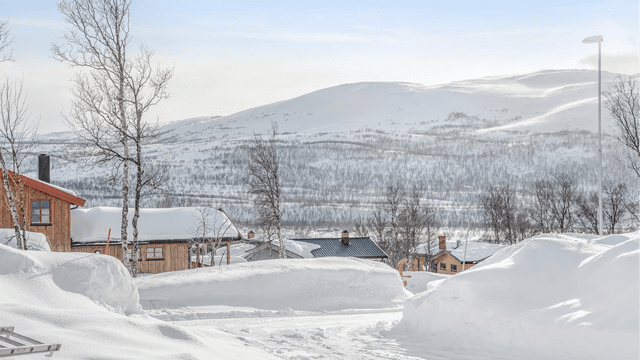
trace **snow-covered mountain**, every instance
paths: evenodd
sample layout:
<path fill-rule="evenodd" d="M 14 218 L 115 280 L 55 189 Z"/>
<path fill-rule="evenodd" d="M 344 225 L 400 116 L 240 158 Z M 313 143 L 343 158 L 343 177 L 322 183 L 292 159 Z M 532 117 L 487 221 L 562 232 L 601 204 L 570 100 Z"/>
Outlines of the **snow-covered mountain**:
<path fill-rule="evenodd" d="M 169 166 L 171 175 L 162 194 L 156 192 L 147 197 L 147 206 L 189 204 L 192 199 L 209 201 L 225 207 L 233 218 L 251 220 L 253 216 L 245 185 L 247 158 L 244 151 L 247 139 L 255 134 L 266 134 L 273 121 L 278 124 L 285 216 L 290 225 L 347 225 L 371 210 L 385 184 L 397 181 L 407 184 L 422 183 L 428 188 L 427 196 L 445 211 L 445 222 L 457 221 L 457 204 L 473 200 L 463 186 L 472 185 L 478 192 L 490 185 L 510 183 L 525 195 L 531 181 L 559 172 L 567 172 L 575 178 L 578 185 L 586 190 L 592 189 L 598 181 L 594 170 L 597 123 L 597 72 L 583 70 L 552 70 L 517 76 L 493 77 L 434 86 L 405 83 L 367 83 L 347 84 L 320 90 L 292 99 L 250 109 L 227 116 L 193 118 L 162 125 L 160 138 L 144 148 L 151 160 Z M 53 155 L 52 182 L 75 190 L 89 201 L 89 205 L 117 205 L 119 196 L 117 187 L 103 182 L 112 169 L 79 169 L 79 161 L 83 156 L 82 150 L 68 132 L 42 135 L 42 151 Z M 615 159 L 624 157 L 624 149 L 611 138 L 603 140 L 606 181 L 631 183 L 634 176 Z M 603 130 L 612 129 L 612 120 L 603 108 Z M 603 90 L 616 74 L 603 72 Z M 31 175 L 35 175 L 35 159 L 32 160 Z"/>
<path fill-rule="evenodd" d="M 597 131 L 597 72 L 582 70 L 562 70 L 558 71 L 543 71 L 527 75 L 506 77 L 494 77 L 456 82 L 444 85 L 430 86 L 408 83 L 359 83 L 342 85 L 320 90 L 292 99 L 254 108 L 228 116 L 190 119 L 180 121 L 164 126 L 168 137 L 198 139 L 212 136 L 234 138 L 265 132 L 271 121 L 277 122 L 282 133 L 302 134 L 307 136 L 320 133 L 338 133 L 368 129 L 393 130 L 419 130 L 445 124 L 452 113 L 461 113 L 492 123 L 477 132 L 486 133 L 501 131 L 536 132 L 554 132 L 566 130 L 578 130 Z M 614 80 L 615 74 L 603 72 L 603 83 Z"/>

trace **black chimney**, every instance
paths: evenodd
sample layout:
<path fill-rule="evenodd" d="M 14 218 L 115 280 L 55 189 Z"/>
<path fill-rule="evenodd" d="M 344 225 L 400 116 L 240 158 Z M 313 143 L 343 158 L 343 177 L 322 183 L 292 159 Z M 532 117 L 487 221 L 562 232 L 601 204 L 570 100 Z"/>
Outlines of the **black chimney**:
<path fill-rule="evenodd" d="M 50 158 L 48 155 L 44 154 L 40 154 L 38 157 L 38 179 L 43 182 L 50 183 Z"/>
<path fill-rule="evenodd" d="M 342 244 L 348 246 L 349 244 L 349 234 L 348 230 L 344 230 L 342 233 L 342 237 L 341 240 Z"/>

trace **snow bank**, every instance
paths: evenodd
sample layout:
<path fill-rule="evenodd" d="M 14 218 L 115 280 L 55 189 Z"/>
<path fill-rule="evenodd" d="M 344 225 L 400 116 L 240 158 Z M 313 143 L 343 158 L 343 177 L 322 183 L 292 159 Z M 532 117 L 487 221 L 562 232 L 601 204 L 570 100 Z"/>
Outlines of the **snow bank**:
<path fill-rule="evenodd" d="M 65 359 L 210 359 L 213 353 L 224 354 L 225 359 L 275 358 L 235 337 L 212 329 L 205 333 L 195 333 L 176 325 L 163 322 L 144 315 L 138 302 L 139 296 L 136 288 L 124 267 L 117 259 L 103 255 L 80 253 L 65 253 L 20 251 L 0 244 L 0 320 L 3 325 L 14 325 L 20 333 L 47 343 L 61 343 L 62 347 L 57 357 Z"/>
<path fill-rule="evenodd" d="M 446 279 L 406 302 L 402 321 L 396 330 L 421 338 L 420 341 L 433 341 L 445 346 L 466 347 L 505 355 L 511 353 L 519 358 L 597 359 L 612 358 L 629 359 L 638 357 L 638 302 L 639 241 L 637 236 L 619 235 L 602 238 L 568 235 L 546 235 L 532 238 L 517 245 L 506 248 L 469 270 Z"/>
<path fill-rule="evenodd" d="M 110 311 L 122 314 L 142 313 L 137 290 L 126 270 L 118 260 L 112 257 L 93 254 L 34 252 L 19 251 L 6 246 L 0 246 L 0 275 L 5 275 L 15 278 L 29 279 L 30 285 L 37 288 L 34 294 L 29 291 L 28 284 L 7 282 L 0 286 L 3 290 L 0 294 L 0 303 L 14 301 L 34 304 L 64 306 L 73 305 L 65 303 L 70 300 L 76 305 L 81 302 L 91 302 L 101 306 Z M 58 297 L 61 293 L 74 295 Z M 8 279 L 3 276 L 0 281 Z"/>
<path fill-rule="evenodd" d="M 294 253 L 304 258 L 314 258 L 312 251 L 320 248 L 320 245 L 290 240 L 284 240 L 285 249 Z M 278 246 L 280 245 L 276 242 L 273 243 Z"/>
<path fill-rule="evenodd" d="M 189 239 L 193 237 L 201 223 L 202 215 L 196 207 L 183 208 L 140 209 L 140 215 L 138 227 L 140 241 Z M 71 237 L 74 242 L 87 242 L 106 241 L 109 229 L 111 227 L 111 241 L 120 241 L 121 208 L 111 207 L 94 207 L 87 209 L 78 209 L 71 211 Z M 217 210 L 211 209 L 207 215 L 208 236 L 238 237 L 238 232 L 224 213 Z M 133 217 L 133 211 L 129 211 L 129 223 Z M 132 234 L 131 223 L 127 233 Z"/>
<path fill-rule="evenodd" d="M 154 307 L 153 303 L 164 303 L 167 308 L 219 305 L 246 307 L 268 310 L 283 310 L 288 309 L 310 311 L 330 311 L 348 309 L 366 309 L 395 307 L 400 305 L 409 295 L 404 288 L 397 271 L 384 264 L 371 261 L 348 258 L 324 258 L 322 259 L 297 259 L 258 261 L 231 266 L 199 269 L 152 275 L 136 279 L 143 307 Z"/>
<path fill-rule="evenodd" d="M 37 232 L 33 232 L 25 231 L 26 236 L 28 248 L 30 250 L 47 251 L 51 251 L 46 235 Z M 0 229 L 0 243 L 17 249 L 17 243 L 14 237 L 16 232 L 12 229 Z"/>
<path fill-rule="evenodd" d="M 420 293 L 426 291 L 436 285 L 443 280 L 451 276 L 451 275 L 432 273 L 434 272 L 420 271 L 403 271 L 403 280 L 407 282 L 406 289 L 411 292 L 415 294 Z"/>

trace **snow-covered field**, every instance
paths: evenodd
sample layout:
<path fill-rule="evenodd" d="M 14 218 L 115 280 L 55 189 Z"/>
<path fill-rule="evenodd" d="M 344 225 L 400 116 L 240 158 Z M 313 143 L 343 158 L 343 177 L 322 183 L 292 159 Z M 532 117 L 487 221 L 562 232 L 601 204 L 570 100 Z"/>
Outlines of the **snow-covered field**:
<path fill-rule="evenodd" d="M 640 255 L 638 234 L 601 237 L 574 234 L 538 236 L 502 250 L 468 271 L 452 276 L 412 273 L 410 288 L 422 292 L 412 295 L 403 289 L 399 275 L 385 265 L 354 259 L 271 260 L 147 276 L 132 280 L 118 261 L 105 255 L 19 251 L 0 245 L 0 323 L 16 326 L 17 331 L 40 340 L 63 343 L 62 350 L 54 356 L 66 359 L 247 359 L 546 359 L 638 359 L 639 314 L 638 276 Z"/>

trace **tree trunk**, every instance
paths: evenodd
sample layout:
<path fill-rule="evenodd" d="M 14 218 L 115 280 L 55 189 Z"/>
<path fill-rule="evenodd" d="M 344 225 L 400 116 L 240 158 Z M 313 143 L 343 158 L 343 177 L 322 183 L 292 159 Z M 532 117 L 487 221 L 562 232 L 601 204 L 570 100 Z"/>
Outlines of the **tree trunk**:
<path fill-rule="evenodd" d="M 136 179 L 135 195 L 134 210 L 134 215 L 132 220 L 133 242 L 134 253 L 136 253 L 138 248 L 138 230 L 137 228 L 139 216 L 142 185 L 143 168 L 142 165 L 141 145 L 140 141 L 136 141 L 137 170 Z M 137 277 L 139 269 L 138 266 L 138 257 L 134 256 L 132 271 L 132 276 Z"/>
<path fill-rule="evenodd" d="M 6 169 L 6 164 L 3 158 L 0 153 L 0 160 L 2 167 L 3 183 L 7 197 L 12 218 L 13 226 L 14 226 L 17 248 L 23 250 L 27 249 L 24 245 L 20 228 L 14 200 L 13 196 L 9 182 L 8 176 L 8 172 Z"/>

